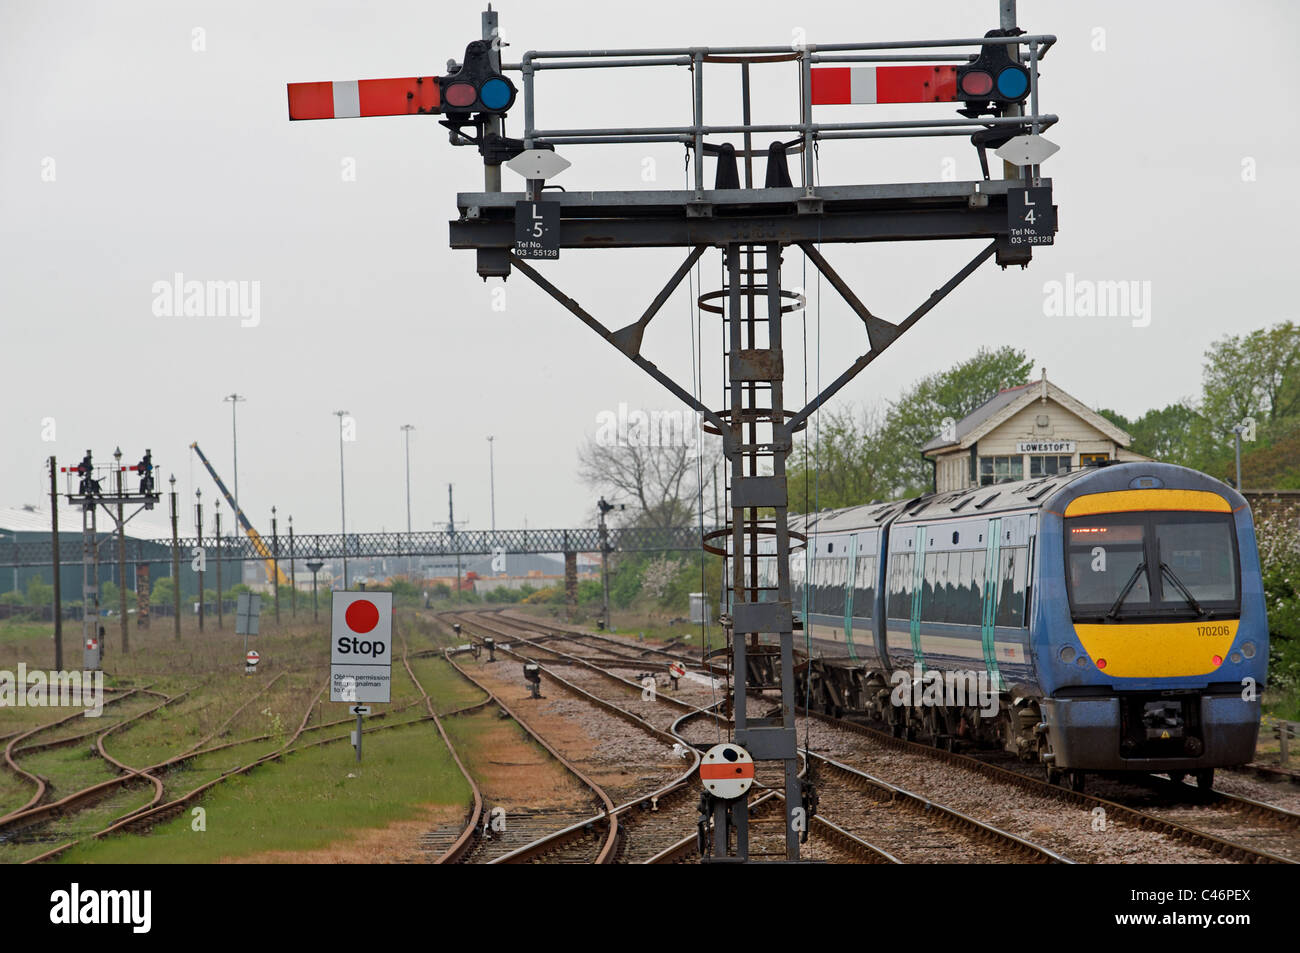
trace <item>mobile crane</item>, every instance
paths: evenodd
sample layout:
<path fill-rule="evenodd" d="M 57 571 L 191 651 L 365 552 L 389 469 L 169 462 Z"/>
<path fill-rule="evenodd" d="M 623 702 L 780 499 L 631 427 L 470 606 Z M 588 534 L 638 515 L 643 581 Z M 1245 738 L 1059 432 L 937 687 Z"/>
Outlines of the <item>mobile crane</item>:
<path fill-rule="evenodd" d="M 264 558 L 264 564 L 268 582 L 273 584 L 278 580 L 279 585 L 289 585 L 289 580 L 283 571 L 278 569 L 270 549 L 264 540 L 251 524 L 221 479 L 196 442 L 190 445 L 206 468 L 220 491 L 234 512 L 240 526 L 250 539 L 256 552 Z"/>

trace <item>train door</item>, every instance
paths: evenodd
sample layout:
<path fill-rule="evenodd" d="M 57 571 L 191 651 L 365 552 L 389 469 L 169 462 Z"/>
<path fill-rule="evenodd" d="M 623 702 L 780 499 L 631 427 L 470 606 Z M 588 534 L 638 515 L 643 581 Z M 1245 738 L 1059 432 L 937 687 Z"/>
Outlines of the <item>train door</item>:
<path fill-rule="evenodd" d="M 858 661 L 854 640 L 853 631 L 854 583 L 856 577 L 856 567 L 858 547 L 858 535 L 851 535 L 848 540 L 847 566 L 844 581 L 845 596 L 843 622 L 846 645 L 849 658 L 853 661 Z"/>
<path fill-rule="evenodd" d="M 920 617 L 924 584 L 924 572 L 926 537 L 927 527 L 918 525 L 915 530 L 914 557 L 912 569 L 912 582 L 910 624 L 910 633 L 914 660 L 915 664 L 924 668 L 924 657 L 921 642 Z"/>
<path fill-rule="evenodd" d="M 1001 518 L 992 518 L 989 522 L 986 545 L 981 624 L 982 653 L 991 684 L 1000 692 L 1004 688 L 996 657 L 995 644 L 995 625 L 1001 578 L 999 570 L 1001 546 Z"/>

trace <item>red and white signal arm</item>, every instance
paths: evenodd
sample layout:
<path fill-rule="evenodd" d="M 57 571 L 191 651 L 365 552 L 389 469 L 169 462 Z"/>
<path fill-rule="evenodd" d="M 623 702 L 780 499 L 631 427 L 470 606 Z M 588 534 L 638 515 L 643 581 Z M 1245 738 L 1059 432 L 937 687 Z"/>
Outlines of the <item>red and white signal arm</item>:
<path fill-rule="evenodd" d="M 723 799 L 734 799 L 743 796 L 752 786 L 754 779 L 754 762 L 746 750 L 732 743 L 721 743 L 710 748 L 702 758 L 699 771 L 702 784 L 714 796 Z"/>
<path fill-rule="evenodd" d="M 675 661 L 669 663 L 669 672 L 672 677 L 676 679 L 682 678 L 685 674 L 686 670 L 684 665 L 680 662 Z"/>
<path fill-rule="evenodd" d="M 871 66 L 819 67 L 811 70 L 811 105 L 876 104 L 938 102 L 953 102 L 958 100 L 957 81 L 957 67 L 942 65 L 918 65 L 914 66 Z"/>
<path fill-rule="evenodd" d="M 249 650 L 246 656 L 246 663 L 250 666 L 256 666 L 260 660 L 260 654 L 254 650 Z"/>

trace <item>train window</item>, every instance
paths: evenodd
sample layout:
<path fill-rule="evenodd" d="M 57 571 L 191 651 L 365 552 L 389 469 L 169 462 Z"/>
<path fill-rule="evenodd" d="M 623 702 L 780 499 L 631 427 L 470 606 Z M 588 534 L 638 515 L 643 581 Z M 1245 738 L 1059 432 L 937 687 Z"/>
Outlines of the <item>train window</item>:
<path fill-rule="evenodd" d="M 1231 523 L 1229 517 L 1217 515 L 1156 513 L 1155 533 L 1158 556 L 1162 566 L 1161 592 L 1164 603 L 1186 603 L 1186 597 L 1179 587 L 1186 590 L 1196 602 L 1234 602 L 1237 598 L 1237 581 Z"/>
<path fill-rule="evenodd" d="M 967 551 L 952 555 L 957 567 L 953 573 L 953 596 L 949 611 L 949 622 L 965 625 L 979 625 L 980 618 L 983 553 Z M 980 570 L 978 579 L 975 572 L 975 556 L 979 557 Z"/>
<path fill-rule="evenodd" d="M 887 618 L 907 620 L 911 615 L 913 554 L 897 554 L 890 558 L 889 573 L 889 587 L 887 599 Z"/>
<path fill-rule="evenodd" d="M 1146 516 L 1140 512 L 1074 518 L 1066 520 L 1067 548 L 1067 586 L 1076 615 L 1081 609 L 1085 615 L 1107 615 L 1126 590 L 1120 609 L 1150 609 L 1150 574 L 1145 550 L 1146 536 Z"/>
<path fill-rule="evenodd" d="M 937 565 L 940 556 L 946 556 L 946 554 L 928 553 L 924 557 L 922 580 L 920 618 L 927 621 L 942 621 L 937 612 L 935 589 Z"/>
<path fill-rule="evenodd" d="M 872 556 L 865 556 L 859 555 L 855 568 L 856 578 L 854 582 L 853 617 L 859 619 L 871 619 L 874 613 L 874 602 L 876 582 L 876 558 Z"/>
<path fill-rule="evenodd" d="M 1026 578 L 1026 550 L 1018 547 L 1001 551 L 999 564 L 1000 587 L 995 625 L 1021 627 L 1024 614 Z"/>

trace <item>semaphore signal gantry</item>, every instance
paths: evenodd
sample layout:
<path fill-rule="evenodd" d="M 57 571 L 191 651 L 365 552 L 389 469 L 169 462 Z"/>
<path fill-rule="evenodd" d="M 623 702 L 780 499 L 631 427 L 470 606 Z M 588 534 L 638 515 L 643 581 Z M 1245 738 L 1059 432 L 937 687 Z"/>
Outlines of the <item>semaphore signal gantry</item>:
<path fill-rule="evenodd" d="M 124 566 L 124 529 L 127 522 L 141 511 L 151 509 L 160 501 L 151 449 L 147 449 L 138 463 L 128 466 L 122 464 L 122 450 L 114 450 L 112 466 L 94 464 L 92 451 L 88 449 L 78 465 L 59 469 L 65 474 L 67 502 L 82 509 L 83 610 L 83 667 L 90 672 L 100 668 L 104 647 L 99 624 L 99 546 L 112 536 L 99 541 L 97 531 L 97 513 L 101 505 L 113 522 L 119 551 L 119 567 Z M 120 597 L 119 614 L 123 653 L 129 652 L 129 631 L 127 626 L 126 595 L 128 587 L 123 578 L 119 587 Z M 128 515 L 125 506 L 137 504 L 138 508 Z M 135 487 L 127 486 L 127 476 L 135 477 Z"/>
<path fill-rule="evenodd" d="M 723 623 L 730 641 L 735 745 L 751 760 L 783 762 L 785 796 L 785 857 L 795 861 L 816 800 L 798 776 L 790 555 L 807 541 L 789 528 L 786 457 L 811 416 L 988 260 L 1026 267 L 1036 246 L 1052 244 L 1057 225 L 1050 181 L 1039 167 L 1057 148 L 1042 136 L 1059 118 L 1039 110 L 1039 68 L 1057 38 L 1026 33 L 1017 26 L 1015 0 L 998 0 L 998 27 L 977 38 L 816 45 L 528 51 L 516 63 L 502 63 L 496 12 L 483 13 L 481 36 L 443 76 L 288 85 L 289 117 L 294 120 L 399 115 L 441 115 L 453 145 L 478 147 L 484 163 L 484 190 L 457 194 L 458 216 L 450 222 L 450 246 L 475 252 L 479 276 L 505 278 L 517 270 L 705 419 L 705 429 L 721 437 L 729 469 L 729 524 L 702 540 L 704 548 L 722 556 L 727 587 Z M 782 319 L 805 306 L 803 295 L 781 287 L 782 259 L 796 248 L 830 284 L 862 325 L 863 352 L 805 405 L 786 408 Z M 584 69 L 594 82 L 619 83 L 629 70 L 686 71 L 691 85 L 690 115 L 677 125 L 564 128 L 538 125 L 538 80 L 549 72 Z M 964 240 L 984 242 L 973 258 L 900 319 L 875 315 L 833 266 L 823 248 L 833 244 Z M 715 247 L 722 252 L 724 286 L 699 296 L 696 313 L 721 318 L 725 344 L 724 407 L 709 405 L 696 382 L 676 382 L 641 351 L 646 329 L 702 257 Z M 642 311 L 608 323 L 591 314 L 528 262 L 572 251 L 587 253 L 649 247 L 686 249 L 686 257 Z M 836 141 L 967 136 L 979 159 L 982 178 L 965 181 L 825 183 L 818 175 L 819 147 Z M 546 192 L 546 180 L 572 165 L 556 149 L 678 142 L 687 152 L 688 182 L 683 189 Z M 749 859 L 747 794 L 707 797 L 703 807 L 712 861 Z M 754 68 L 791 70 L 798 113 L 787 122 L 753 123 L 749 78 Z M 739 121 L 705 123 L 706 74 L 740 71 Z M 914 104 L 916 118 L 880 120 L 860 117 L 853 110 L 877 104 Z M 782 692 L 777 714 L 752 716 L 747 709 L 748 693 L 777 688 Z M 519 97 L 523 103 L 523 130 L 518 140 L 503 136 L 503 121 Z M 759 579 L 759 553 L 764 544 L 773 546 L 777 579 Z M 502 192 L 501 164 L 523 176 L 523 190 Z M 989 149 L 1004 161 L 1000 179 L 989 174 Z M 706 158 L 713 160 L 713 181 L 706 181 Z M 760 185 L 755 163 L 766 162 Z"/>

